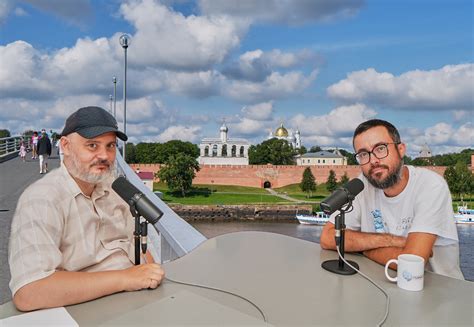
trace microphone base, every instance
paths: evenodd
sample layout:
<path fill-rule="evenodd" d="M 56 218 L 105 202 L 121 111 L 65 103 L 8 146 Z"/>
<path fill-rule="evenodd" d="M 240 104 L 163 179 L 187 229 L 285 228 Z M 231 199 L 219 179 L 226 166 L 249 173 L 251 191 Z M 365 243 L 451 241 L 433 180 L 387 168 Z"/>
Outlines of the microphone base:
<path fill-rule="evenodd" d="M 324 261 L 321 265 L 325 270 L 338 274 L 345 275 L 352 275 L 356 273 L 356 271 L 347 265 L 343 262 L 342 268 L 340 265 L 340 261 L 338 260 L 326 260 L 328 261 Z M 359 269 L 359 265 L 355 262 L 348 260 L 347 260 L 351 265 L 358 269 Z"/>

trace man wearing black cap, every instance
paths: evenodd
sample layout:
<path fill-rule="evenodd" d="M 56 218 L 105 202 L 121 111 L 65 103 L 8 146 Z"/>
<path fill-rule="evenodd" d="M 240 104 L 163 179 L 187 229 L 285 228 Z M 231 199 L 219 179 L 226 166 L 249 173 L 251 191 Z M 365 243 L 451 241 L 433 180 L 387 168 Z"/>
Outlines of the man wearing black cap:
<path fill-rule="evenodd" d="M 24 311 L 75 304 L 122 291 L 133 291 L 145 288 L 157 288 L 165 274 L 158 264 L 152 263 L 134 266 L 134 255 L 132 238 L 133 222 L 128 206 L 110 187 L 114 177 L 114 165 L 116 153 L 116 137 L 127 141 L 127 136 L 119 130 L 115 118 L 104 109 L 97 107 L 85 107 L 74 112 L 66 121 L 60 142 L 64 155 L 64 164 L 27 188 L 20 198 L 12 223 L 9 251 L 9 260 L 11 275 L 10 287 L 16 307 Z"/>

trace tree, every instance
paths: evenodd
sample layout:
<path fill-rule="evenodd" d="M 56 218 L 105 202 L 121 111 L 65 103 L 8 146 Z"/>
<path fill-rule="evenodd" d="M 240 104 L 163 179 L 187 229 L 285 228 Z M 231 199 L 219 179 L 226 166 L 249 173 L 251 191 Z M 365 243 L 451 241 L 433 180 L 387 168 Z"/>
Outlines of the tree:
<path fill-rule="evenodd" d="M 297 154 L 302 155 L 308 152 L 307 151 L 307 150 L 305 146 L 301 146 L 300 148 L 296 150 L 297 152 Z"/>
<path fill-rule="evenodd" d="M 11 135 L 10 131 L 6 129 L 0 129 L 0 138 L 10 137 Z"/>
<path fill-rule="evenodd" d="M 179 153 L 186 154 L 195 159 L 199 157 L 200 152 L 198 146 L 190 142 L 186 142 L 179 140 L 172 140 L 162 144 L 157 150 L 157 159 L 156 157 L 158 163 L 165 163 L 170 157 L 175 156 Z"/>
<path fill-rule="evenodd" d="M 196 173 L 200 169 L 198 163 L 195 158 L 194 158 L 188 154 L 179 153 L 169 157 L 165 164 L 156 175 L 161 181 L 164 181 L 172 192 L 180 191 L 182 196 L 185 197 L 187 191 L 191 190 L 192 182 Z"/>
<path fill-rule="evenodd" d="M 136 159 L 136 148 L 134 144 L 132 143 L 127 143 L 126 146 L 126 162 L 130 164 L 131 163 L 138 163 Z"/>
<path fill-rule="evenodd" d="M 332 193 L 337 187 L 338 186 L 335 172 L 331 169 L 329 173 L 328 180 L 327 178 L 326 185 L 326 189 L 330 192 Z"/>
<path fill-rule="evenodd" d="M 341 176 L 339 183 L 340 186 L 342 186 L 346 184 L 349 180 L 349 178 L 347 174 L 347 172 L 345 172 L 343 176 Z"/>
<path fill-rule="evenodd" d="M 294 158 L 296 152 L 290 144 L 285 140 L 273 138 L 265 141 L 258 145 L 249 147 L 249 164 L 262 164 L 285 165 L 295 165 Z"/>
<path fill-rule="evenodd" d="M 474 182 L 474 177 L 472 173 L 468 168 L 462 161 L 458 161 L 455 166 L 449 166 L 444 173 L 444 177 L 448 185 L 450 190 L 453 194 L 457 194 L 461 199 L 464 194 L 473 194 L 474 192 L 473 188 Z"/>
<path fill-rule="evenodd" d="M 312 191 L 313 193 L 316 189 L 317 184 L 316 184 L 314 175 L 312 173 L 310 167 L 308 167 L 304 170 L 300 186 L 301 190 L 306 193 L 308 198 L 312 196 Z"/>
<path fill-rule="evenodd" d="M 343 156 L 347 158 L 347 164 L 350 165 L 358 165 L 358 164 L 355 158 L 355 154 L 350 152 L 343 149 L 339 149 L 339 151 Z"/>
<path fill-rule="evenodd" d="M 322 149 L 320 146 L 312 146 L 308 152 L 313 153 L 319 152 L 323 150 Z"/>

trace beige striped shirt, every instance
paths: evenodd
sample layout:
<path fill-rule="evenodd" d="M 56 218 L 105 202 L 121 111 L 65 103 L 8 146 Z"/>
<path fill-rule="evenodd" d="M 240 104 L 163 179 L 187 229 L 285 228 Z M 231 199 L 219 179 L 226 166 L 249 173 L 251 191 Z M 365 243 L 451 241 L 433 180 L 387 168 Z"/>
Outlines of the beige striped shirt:
<path fill-rule="evenodd" d="M 84 271 L 88 272 L 123 269 L 133 265 L 133 235 L 134 221 L 128 206 L 110 187 L 112 180 L 107 183 L 98 184 L 90 197 L 84 195 L 63 164 L 27 188 L 20 197 L 12 223 L 9 247 L 9 262 L 11 274 L 10 288 L 13 295 L 24 285 L 48 276 L 58 270 L 71 271 Z"/>

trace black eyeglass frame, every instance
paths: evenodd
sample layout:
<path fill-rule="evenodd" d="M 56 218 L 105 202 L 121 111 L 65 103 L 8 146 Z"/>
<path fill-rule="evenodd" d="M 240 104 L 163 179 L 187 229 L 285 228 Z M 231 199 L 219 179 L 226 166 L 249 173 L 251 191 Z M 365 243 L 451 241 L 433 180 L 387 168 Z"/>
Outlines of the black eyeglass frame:
<path fill-rule="evenodd" d="M 356 160 L 360 166 L 370 163 L 372 154 L 378 159 L 382 159 L 386 158 L 389 154 L 389 152 L 388 145 L 393 144 L 398 145 L 402 143 L 400 142 L 387 142 L 389 143 L 382 142 L 384 143 L 380 143 L 374 146 L 371 151 L 368 151 L 364 150 L 360 151 L 354 155 Z M 373 151 L 378 147 L 382 145 L 384 145 L 386 149 L 386 155 L 385 155 L 382 157 L 377 156 Z M 368 155 L 368 161 L 362 164 L 359 162 L 358 155 L 362 153 L 367 153 Z"/>

